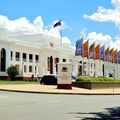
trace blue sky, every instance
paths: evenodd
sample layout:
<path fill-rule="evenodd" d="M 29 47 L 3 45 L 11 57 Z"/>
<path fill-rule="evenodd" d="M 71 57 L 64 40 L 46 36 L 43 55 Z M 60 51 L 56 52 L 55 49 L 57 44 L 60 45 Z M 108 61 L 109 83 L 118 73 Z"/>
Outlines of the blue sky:
<path fill-rule="evenodd" d="M 86 37 L 90 37 L 92 39 L 93 35 L 99 36 L 100 34 L 104 39 L 105 37 L 105 43 L 109 41 L 112 44 L 117 41 L 118 43 L 119 33 L 119 22 L 116 21 L 109 18 L 109 11 L 110 9 L 113 14 L 113 18 L 115 14 L 114 11 L 120 7 L 120 1 L 118 0 L 1 0 L 0 5 L 0 15 L 5 16 L 11 21 L 13 20 L 13 21 L 22 17 L 24 17 L 32 23 L 35 19 L 37 16 L 41 16 L 44 26 L 48 26 L 52 25 L 55 20 L 59 20 L 60 19 L 66 24 L 67 28 L 63 30 L 63 36 L 65 36 L 69 38 L 72 44 L 75 44 L 76 40 L 80 38 L 81 33 L 83 30 L 86 34 Z M 94 13 L 96 13 L 101 16 L 100 19 L 96 18 L 96 14 L 94 16 Z M 106 40 L 105 36 L 108 35 L 110 40 Z M 118 18 L 120 19 L 120 17 L 118 14 Z M 119 4 L 118 6 L 115 4 Z M 99 6 L 101 6 L 100 10 Z M 95 40 L 91 40 L 94 41 L 96 41 Z"/>

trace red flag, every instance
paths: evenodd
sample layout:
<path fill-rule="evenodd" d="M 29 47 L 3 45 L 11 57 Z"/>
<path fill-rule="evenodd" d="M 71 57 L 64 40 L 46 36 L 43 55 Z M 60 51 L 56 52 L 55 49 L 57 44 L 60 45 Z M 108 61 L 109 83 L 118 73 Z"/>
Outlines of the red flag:
<path fill-rule="evenodd" d="M 100 45 L 97 45 L 95 48 L 95 59 L 100 59 Z"/>
<path fill-rule="evenodd" d="M 110 51 L 109 61 L 112 62 L 113 62 L 113 47 Z"/>
<path fill-rule="evenodd" d="M 109 61 L 109 46 L 105 51 L 105 61 Z"/>
<path fill-rule="evenodd" d="M 89 57 L 90 59 L 94 59 L 95 55 L 94 57 L 95 51 L 95 43 L 94 43 L 90 46 L 89 51 Z"/>
<path fill-rule="evenodd" d="M 89 40 L 87 40 L 83 45 L 83 52 L 82 56 L 85 57 L 89 58 L 88 57 L 88 44 Z"/>
<path fill-rule="evenodd" d="M 113 62 L 116 63 L 117 63 L 117 50 L 114 50 L 113 53 Z"/>

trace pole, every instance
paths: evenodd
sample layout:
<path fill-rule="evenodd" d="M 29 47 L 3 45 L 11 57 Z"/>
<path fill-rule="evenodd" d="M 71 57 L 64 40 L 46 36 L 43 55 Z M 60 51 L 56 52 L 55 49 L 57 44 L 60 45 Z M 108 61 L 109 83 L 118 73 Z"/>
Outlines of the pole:
<path fill-rule="evenodd" d="M 93 53 L 94 57 L 93 55 L 94 63 L 94 78 L 96 75 L 96 66 L 95 62 L 96 64 L 95 60 L 96 62 L 95 57 L 95 44 L 94 42 L 94 46 L 93 51 L 94 49 Z"/>
<path fill-rule="evenodd" d="M 62 45 L 62 25 L 60 30 L 61 40 L 61 47 Z"/>
<path fill-rule="evenodd" d="M 89 58 L 89 38 L 88 40 L 88 78 L 90 75 L 90 64 L 89 61 L 90 63 Z"/>
<path fill-rule="evenodd" d="M 115 89 L 114 87 L 114 79 L 115 79 L 115 68 L 114 68 L 114 78 L 113 78 L 113 94 Z M 115 67 L 115 66 L 114 66 Z"/>
<path fill-rule="evenodd" d="M 100 51 L 100 42 L 99 45 L 99 75 L 101 78 L 101 67 L 102 69 L 101 64 Z"/>
<path fill-rule="evenodd" d="M 82 63 L 82 76 L 84 72 L 84 48 L 83 46 L 82 55 L 83 60 Z"/>
<path fill-rule="evenodd" d="M 82 44 L 82 56 L 81 54 L 82 58 L 82 76 L 84 72 L 84 46 Z M 82 34 L 83 40 L 84 42 L 85 37 L 83 32 Z M 83 42 L 83 44 L 84 44 L 84 43 Z"/>

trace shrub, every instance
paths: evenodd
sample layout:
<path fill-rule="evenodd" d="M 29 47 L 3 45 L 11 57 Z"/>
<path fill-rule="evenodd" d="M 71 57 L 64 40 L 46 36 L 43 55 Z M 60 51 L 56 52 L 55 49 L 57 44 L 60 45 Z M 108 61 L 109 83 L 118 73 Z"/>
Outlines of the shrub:
<path fill-rule="evenodd" d="M 78 81 L 91 82 L 120 82 L 120 79 L 107 78 L 103 78 L 91 77 L 87 78 L 79 77 L 75 80 Z"/>
<path fill-rule="evenodd" d="M 11 66 L 7 68 L 7 73 L 10 77 L 10 79 L 14 81 L 17 74 L 18 76 L 19 73 L 16 67 L 15 66 Z"/>
<path fill-rule="evenodd" d="M 109 73 L 109 77 L 113 77 L 112 73 Z"/>

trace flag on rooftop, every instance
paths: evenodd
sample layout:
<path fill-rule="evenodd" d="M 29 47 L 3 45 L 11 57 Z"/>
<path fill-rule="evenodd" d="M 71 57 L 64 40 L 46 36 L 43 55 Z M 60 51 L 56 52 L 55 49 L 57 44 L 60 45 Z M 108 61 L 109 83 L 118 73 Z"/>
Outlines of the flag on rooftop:
<path fill-rule="evenodd" d="M 109 58 L 109 62 L 113 62 L 113 53 L 114 49 L 112 48 L 110 51 Z"/>
<path fill-rule="evenodd" d="M 61 25 L 61 20 L 59 20 L 59 21 L 55 23 L 53 27 L 56 27 Z"/>
<path fill-rule="evenodd" d="M 100 49 L 100 60 L 101 60 L 105 61 L 104 60 L 105 51 L 104 53 L 105 50 L 105 46 L 103 45 Z"/>
<path fill-rule="evenodd" d="M 89 51 L 89 57 L 90 59 L 94 59 L 95 49 L 95 43 L 94 43 L 90 46 Z"/>
<path fill-rule="evenodd" d="M 89 38 L 83 45 L 83 51 L 82 55 L 83 57 L 87 57 L 88 59 L 88 48 Z"/>
<path fill-rule="evenodd" d="M 117 63 L 117 50 L 114 50 L 113 53 L 113 62 L 116 63 Z"/>
<path fill-rule="evenodd" d="M 109 61 L 109 46 L 105 51 L 105 61 Z"/>
<path fill-rule="evenodd" d="M 75 55 L 77 56 L 82 55 L 82 51 L 83 43 L 83 36 L 81 39 L 77 40 L 76 44 L 75 47 L 76 45 Z"/>
<path fill-rule="evenodd" d="M 98 44 L 95 48 L 95 57 L 93 58 L 97 59 L 100 59 L 100 44 Z"/>

